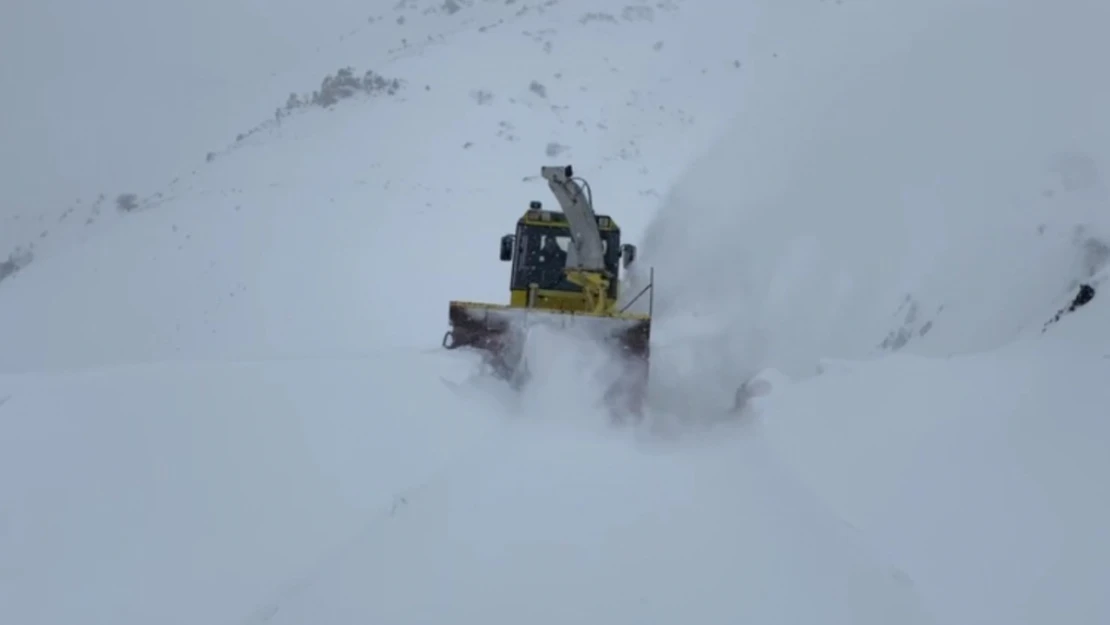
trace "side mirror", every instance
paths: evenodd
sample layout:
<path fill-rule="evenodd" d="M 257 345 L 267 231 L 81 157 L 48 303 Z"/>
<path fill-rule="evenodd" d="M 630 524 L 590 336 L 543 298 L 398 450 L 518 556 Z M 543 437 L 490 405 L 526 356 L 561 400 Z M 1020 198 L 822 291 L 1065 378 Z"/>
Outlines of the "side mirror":
<path fill-rule="evenodd" d="M 631 244 L 623 244 L 621 247 L 621 251 L 622 265 L 626 268 L 633 263 L 636 257 L 636 246 Z"/>
<path fill-rule="evenodd" d="M 507 234 L 501 238 L 500 247 L 500 261 L 510 261 L 512 258 L 513 247 L 515 240 L 515 235 L 511 234 Z"/>

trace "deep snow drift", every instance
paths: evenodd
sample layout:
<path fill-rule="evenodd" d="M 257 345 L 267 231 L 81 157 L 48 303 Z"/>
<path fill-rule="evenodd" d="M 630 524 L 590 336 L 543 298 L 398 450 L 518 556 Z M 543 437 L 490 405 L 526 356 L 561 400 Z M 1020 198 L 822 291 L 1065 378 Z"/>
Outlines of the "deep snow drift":
<path fill-rule="evenodd" d="M 69 219 L 32 263 L 0 286 L 0 619 L 20 623 L 421 623 L 443 619 L 632 622 L 1024 623 L 1105 621 L 1107 511 L 1097 494 L 1110 432 L 1105 423 L 1107 353 L 1104 253 L 1106 94 L 1095 88 L 1102 5 L 1077 2 L 892 6 L 745 2 L 725 6 L 564 2 L 538 4 L 460 1 L 399 4 L 263 87 L 283 98 L 345 64 L 406 80 L 401 90 L 290 114 L 223 148 L 194 172 L 140 199 L 141 209 L 90 230 Z M 439 350 L 448 299 L 506 300 L 506 267 L 495 259 L 497 241 L 532 198 L 548 201 L 538 166 L 567 161 L 589 178 L 602 211 L 616 215 L 633 241 L 647 225 L 640 263 L 658 268 L 652 412 L 641 429 L 613 432 L 597 411 L 592 357 L 541 339 L 547 381 L 515 397 L 496 384 L 471 381 L 475 358 Z M 1094 301 L 1039 333 L 1083 279 L 1098 287 Z M 739 382 L 758 371 L 757 396 L 739 414 L 729 412 Z"/>

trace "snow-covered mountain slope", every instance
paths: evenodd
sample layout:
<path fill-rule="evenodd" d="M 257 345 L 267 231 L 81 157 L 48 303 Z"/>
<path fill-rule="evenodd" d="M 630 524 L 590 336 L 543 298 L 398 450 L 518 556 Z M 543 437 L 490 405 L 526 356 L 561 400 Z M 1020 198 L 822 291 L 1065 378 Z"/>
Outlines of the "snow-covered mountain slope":
<path fill-rule="evenodd" d="M 5 129 L 3 163 L 12 162 L 7 196 L 0 208 L 0 263 L 16 250 L 32 251 L 38 259 L 97 235 L 117 222 L 119 197 L 134 193 L 139 207 L 159 203 L 190 190 L 217 193 L 208 179 L 211 161 L 274 132 L 275 110 L 286 106 L 291 93 L 302 96 L 321 90 L 322 79 L 344 67 L 406 82 L 395 108 L 362 123 L 373 126 L 373 141 L 408 146 L 407 153 L 421 155 L 434 144 L 439 157 L 475 162 L 488 161 L 491 148 L 513 143 L 531 155 L 525 163 L 541 158 L 573 159 L 594 171 L 592 158 L 627 159 L 640 169 L 645 151 L 671 153 L 666 162 L 680 163 L 698 150 L 719 128 L 715 123 L 734 106 L 743 72 L 725 27 L 704 18 L 712 8 L 674 3 L 505 2 L 501 0 L 415 1 L 376 3 L 329 0 L 307 7 L 295 2 L 196 2 L 163 15 L 177 25 L 169 39 L 151 27 L 135 37 L 128 26 L 153 20 L 149 3 L 114 0 L 97 15 L 60 10 L 52 0 L 6 22 L 11 29 L 44 27 L 43 37 L 10 37 L 4 43 L 17 49 L 10 56 L 32 58 L 40 45 L 51 45 L 50 33 L 64 33 L 59 49 L 81 48 L 90 33 L 115 43 L 65 65 L 67 79 L 32 81 L 32 66 L 12 65 L 12 89 L 35 83 L 27 115 L 5 118 L 19 123 Z M 636 203 L 647 207 L 667 189 L 667 171 L 651 169 L 626 182 L 605 184 L 609 193 L 645 193 Z M 77 85 L 95 91 L 91 81 L 108 94 L 92 103 L 62 97 L 57 91 Z M 367 175 L 385 152 L 364 148 L 351 156 Z M 414 178 L 429 186 L 451 174 L 433 170 L 431 161 L 417 157 L 422 169 Z M 490 167 L 481 184 L 501 186 L 523 174 Z M 432 105 L 440 121 L 412 114 L 407 109 Z M 430 130 L 450 124 L 459 131 L 437 136 L 422 130 Z M 207 42 L 200 49 L 175 43 L 178 37 Z M 156 54 L 148 53 L 147 37 L 161 37 Z M 701 39 L 707 23 L 719 36 Z M 683 126 L 680 136 L 665 129 Z"/>
<path fill-rule="evenodd" d="M 1048 5 L 1024 1 L 1006 4 L 939 0 L 910 6 L 855 3 L 803 8 L 765 2 L 761 32 L 779 39 L 752 38 L 747 52 L 776 50 L 776 64 L 750 68 L 732 128 L 684 174 L 649 229 L 640 258 L 658 271 L 659 341 L 672 334 L 685 340 L 693 322 L 709 338 L 696 356 L 706 364 L 690 377 L 723 375 L 731 380 L 768 365 L 793 375 L 810 375 L 818 357 L 861 358 L 900 348 L 931 356 L 990 349 L 1037 331 L 1110 257 L 1109 121 L 1110 89 L 1096 79 L 1109 49 L 1101 34 L 1110 14 L 1106 4 L 1079 1 Z"/>
<path fill-rule="evenodd" d="M 698 48 L 654 49 L 654 43 L 695 31 L 705 16 L 666 9 L 593 20 L 585 2 L 532 9 L 477 22 L 388 61 L 368 61 L 378 75 L 404 82 L 392 96 L 378 90 L 364 103 L 344 101 L 326 111 L 307 105 L 256 129 L 190 175 L 139 201 L 140 208 L 75 248 L 73 244 L 44 255 L 4 284 L 8 302 L 0 312 L 0 324 L 13 329 L 0 360 L 0 369 L 8 371 L 181 358 L 255 358 L 270 355 L 358 350 L 383 338 L 395 343 L 430 345 L 440 338 L 446 299 L 504 299 L 507 278 L 496 258 L 497 237 L 510 230 L 529 199 L 551 200 L 538 172 L 544 162 L 572 162 L 595 186 L 598 209 L 618 214 L 631 237 L 643 226 L 683 160 L 705 145 L 740 88 L 740 74 L 722 50 L 712 66 Z M 675 158 L 646 160 L 645 154 L 665 151 Z M 443 20 L 443 15 L 417 15 L 410 19 Z M 68 323 L 77 309 L 85 323 Z M 338 59 L 359 59 L 347 50 Z"/>
<path fill-rule="evenodd" d="M 290 91 L 302 91 L 334 69 L 340 48 L 353 40 L 376 61 L 389 49 L 439 33 L 446 25 L 419 18 L 402 25 L 395 20 L 416 17 L 429 7 L 409 3 L 325 0 L 308 5 L 288 0 L 202 0 L 164 6 L 138 0 L 106 0 L 95 5 L 64 0 L 45 0 L 28 4 L 0 6 L 0 50 L 8 61 L 0 73 L 0 91 L 13 95 L 0 122 L 0 153 L 5 191 L 0 217 L 23 216 L 14 225 L 44 217 L 45 228 L 53 232 L 59 211 L 73 207 L 83 220 L 99 193 L 112 200 L 121 192 L 153 193 L 175 176 L 184 177 L 204 162 L 205 154 L 230 140 L 286 99 Z M 9 242 L 0 238 L 0 251 Z"/>
<path fill-rule="evenodd" d="M 299 41 L 260 92 L 272 108 L 342 66 L 382 76 L 362 93 L 324 108 L 300 98 L 282 115 L 252 117 L 237 140 L 167 186 L 141 190 L 134 210 L 55 232 L 28 265 L 0 286 L 0 554 L 0 621 L 24 623 L 420 623 L 463 614 L 475 620 L 707 622 L 962 623 L 1103 622 L 1110 614 L 1099 592 L 1109 578 L 1098 547 L 1109 542 L 1093 476 L 1104 475 L 1101 377 L 1106 367 L 1102 191 L 1105 95 L 1091 81 L 1105 9 L 1096 4 L 1012 2 L 981 20 L 981 3 L 873 4 L 492 2 L 401 3 L 311 55 Z M 507 275 L 494 250 L 529 199 L 548 200 L 537 168 L 569 161 L 591 181 L 600 210 L 614 214 L 633 240 L 645 233 L 640 263 L 657 268 L 652 414 L 641 430 L 612 432 L 595 408 L 591 357 L 553 338 L 532 347 L 549 357 L 541 383 L 514 397 L 498 385 L 469 381 L 475 358 L 439 350 L 449 298 L 504 301 Z M 1079 280 L 1096 285 L 1095 299 L 1041 332 L 1044 323 L 1073 298 Z M 754 398 L 739 415 L 725 415 L 739 383 L 755 371 Z M 384 27 L 406 29 L 405 41 L 389 46 Z M 326 30 L 327 11 L 319 10 L 309 28 Z"/>

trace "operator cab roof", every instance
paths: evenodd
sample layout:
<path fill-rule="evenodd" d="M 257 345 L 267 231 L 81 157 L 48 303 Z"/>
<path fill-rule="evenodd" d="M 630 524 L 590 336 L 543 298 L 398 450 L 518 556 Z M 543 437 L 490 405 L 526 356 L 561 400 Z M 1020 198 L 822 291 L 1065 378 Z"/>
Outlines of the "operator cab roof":
<path fill-rule="evenodd" d="M 569 223 L 564 212 L 558 211 L 544 210 L 540 201 L 532 201 L 527 212 L 518 220 L 518 224 L 551 227 L 569 227 Z M 599 230 L 620 230 L 610 216 L 598 214 L 597 219 Z"/>

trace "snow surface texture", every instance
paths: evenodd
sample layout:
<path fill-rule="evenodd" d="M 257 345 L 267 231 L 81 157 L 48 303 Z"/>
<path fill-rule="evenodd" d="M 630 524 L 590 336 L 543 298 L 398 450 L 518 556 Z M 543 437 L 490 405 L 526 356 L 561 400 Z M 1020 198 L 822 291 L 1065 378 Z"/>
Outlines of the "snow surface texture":
<path fill-rule="evenodd" d="M 1103 502 L 1110 351 L 1106 299 L 1110 96 L 1099 81 L 1109 7 L 1092 1 L 876 3 L 504 2 L 408 0 L 367 12 L 364 2 L 329 0 L 308 12 L 292 3 L 229 3 L 204 55 L 166 38 L 164 53 L 253 79 L 220 83 L 233 109 L 182 97 L 176 116 L 207 106 L 230 112 L 215 121 L 192 116 L 173 133 L 180 149 L 102 163 L 98 179 L 117 186 L 118 172 L 143 160 L 135 197 L 116 208 L 116 192 L 63 210 L 5 213 L 1 241 L 19 262 L 0 287 L 0 623 L 417 623 L 440 622 L 1107 623 L 1110 508 Z M 449 299 L 504 302 L 507 278 L 496 244 L 531 198 L 550 203 L 538 166 L 571 162 L 591 182 L 599 212 L 612 214 L 657 273 L 651 413 L 641 429 L 613 431 L 598 408 L 601 353 L 537 331 L 527 347 L 537 383 L 518 395 L 474 374 L 473 356 L 439 349 Z M 343 66 L 399 85 L 271 114 Z M 238 56 L 218 34 L 258 14 L 273 28 Z M 1083 284 L 1094 286 L 1094 299 L 1050 324 Z M 154 183 L 184 158 L 197 163 L 167 186 Z M 201 80 L 171 72 L 182 93 L 200 93 Z M 153 127 L 136 119 L 136 143 Z M 194 2 L 193 17 L 216 6 Z"/>

